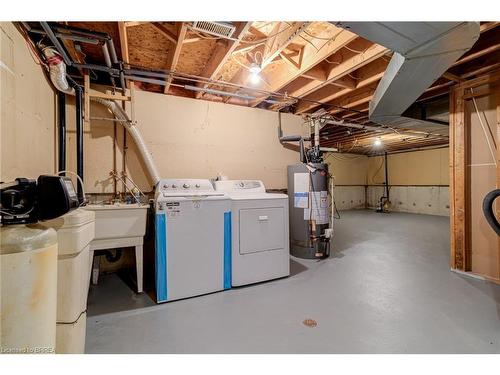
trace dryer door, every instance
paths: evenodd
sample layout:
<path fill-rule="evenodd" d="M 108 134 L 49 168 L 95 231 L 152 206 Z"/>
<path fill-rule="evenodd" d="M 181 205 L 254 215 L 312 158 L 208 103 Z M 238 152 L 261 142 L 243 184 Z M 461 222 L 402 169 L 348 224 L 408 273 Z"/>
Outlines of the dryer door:
<path fill-rule="evenodd" d="M 285 245 L 285 213 L 283 207 L 275 207 L 271 208 L 239 209 L 239 236 L 240 242 L 239 246 L 240 254 L 246 254 L 264 251 L 277 250 L 283 249 Z"/>

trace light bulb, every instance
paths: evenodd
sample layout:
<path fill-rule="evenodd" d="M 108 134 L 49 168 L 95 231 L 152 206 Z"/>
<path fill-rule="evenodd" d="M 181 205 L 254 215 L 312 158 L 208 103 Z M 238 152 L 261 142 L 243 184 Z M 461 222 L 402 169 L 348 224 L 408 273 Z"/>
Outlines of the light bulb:
<path fill-rule="evenodd" d="M 250 82 L 255 85 L 259 83 L 260 82 L 260 78 L 258 73 L 252 73 L 250 76 Z"/>
<path fill-rule="evenodd" d="M 380 138 L 376 138 L 374 141 L 374 145 L 375 147 L 379 147 L 382 146 L 382 140 Z"/>
<path fill-rule="evenodd" d="M 258 64 L 254 63 L 252 63 L 249 69 L 249 70 L 252 74 L 256 74 L 260 73 L 261 69 L 262 70 L 260 66 Z"/>

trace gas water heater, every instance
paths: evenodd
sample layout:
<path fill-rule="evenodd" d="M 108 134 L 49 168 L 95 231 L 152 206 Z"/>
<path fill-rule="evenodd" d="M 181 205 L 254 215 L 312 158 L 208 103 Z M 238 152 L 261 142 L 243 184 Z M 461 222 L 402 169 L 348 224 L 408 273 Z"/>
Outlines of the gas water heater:
<path fill-rule="evenodd" d="M 309 259 L 326 258 L 330 255 L 330 238 L 333 231 L 330 225 L 329 203 L 328 196 L 328 184 L 329 180 L 328 165 L 324 163 L 319 143 L 319 122 L 314 120 L 311 124 L 314 128 L 314 133 L 310 137 L 294 136 L 283 136 L 280 125 L 279 130 L 279 136 L 280 142 L 299 142 L 300 162 L 296 164 L 288 166 L 288 183 L 290 235 L 290 249 L 291 255 L 301 258 Z M 311 147 L 306 150 L 304 146 L 304 141 L 311 141 Z"/>

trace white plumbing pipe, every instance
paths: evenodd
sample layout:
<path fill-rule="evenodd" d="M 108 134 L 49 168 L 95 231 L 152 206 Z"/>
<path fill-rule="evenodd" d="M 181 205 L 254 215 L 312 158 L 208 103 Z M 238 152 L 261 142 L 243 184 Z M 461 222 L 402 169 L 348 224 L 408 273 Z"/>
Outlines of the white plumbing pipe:
<path fill-rule="evenodd" d="M 139 130 L 119 104 L 114 101 L 95 97 L 91 97 L 91 100 L 107 107 L 119 121 L 127 130 L 134 140 L 138 148 L 140 154 L 143 159 L 154 186 L 160 181 L 160 176 L 151 154 Z M 50 77 L 52 82 L 57 89 L 69 95 L 75 95 L 75 91 L 68 83 L 66 77 L 66 66 L 61 57 L 53 48 L 48 47 L 43 50 L 49 64 Z"/>

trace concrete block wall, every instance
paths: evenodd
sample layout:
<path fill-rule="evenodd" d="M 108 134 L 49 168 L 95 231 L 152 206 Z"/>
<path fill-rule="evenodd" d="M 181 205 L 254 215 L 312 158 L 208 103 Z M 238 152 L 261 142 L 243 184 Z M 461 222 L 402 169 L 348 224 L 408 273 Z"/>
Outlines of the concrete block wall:
<path fill-rule="evenodd" d="M 390 190 L 391 210 L 397 212 L 403 212 L 425 214 L 443 216 L 449 216 L 450 209 L 449 198 L 449 186 L 392 186 Z M 384 186 L 360 186 L 336 186 L 334 190 L 335 199 L 338 210 L 361 209 L 365 208 L 374 209 L 378 206 L 379 199 L 384 193 Z"/>
<path fill-rule="evenodd" d="M 392 186 L 390 190 L 391 211 L 404 212 L 444 216 L 449 216 L 450 209 L 449 200 L 449 186 Z M 367 206 L 370 208 L 376 208 L 380 198 L 384 193 L 384 186 L 368 186 L 367 191 Z"/>
<path fill-rule="evenodd" d="M 336 205 L 338 210 L 361 209 L 365 208 L 365 186 L 361 185 L 356 186 L 336 186 L 334 189 L 334 194 Z"/>

